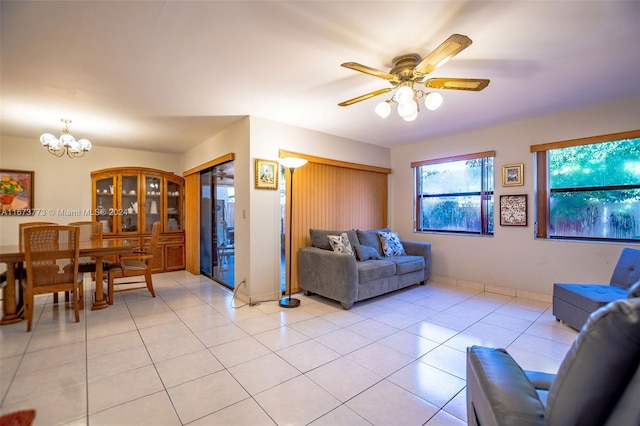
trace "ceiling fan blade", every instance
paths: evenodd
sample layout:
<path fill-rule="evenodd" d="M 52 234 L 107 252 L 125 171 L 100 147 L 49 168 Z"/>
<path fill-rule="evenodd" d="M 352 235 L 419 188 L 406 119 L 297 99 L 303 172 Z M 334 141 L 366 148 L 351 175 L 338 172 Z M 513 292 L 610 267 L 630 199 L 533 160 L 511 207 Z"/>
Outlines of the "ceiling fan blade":
<path fill-rule="evenodd" d="M 389 92 L 394 89 L 392 88 L 387 88 L 383 89 L 380 89 L 357 97 L 340 103 L 337 105 L 342 106 L 348 106 L 356 103 L 385 93 Z"/>
<path fill-rule="evenodd" d="M 463 90 L 474 91 L 480 91 L 487 87 L 490 81 L 487 79 L 478 79 L 456 78 L 432 78 L 423 82 L 426 88 L 443 89 Z"/>
<path fill-rule="evenodd" d="M 396 76 L 387 72 L 370 67 L 358 63 L 352 62 L 348 62 L 341 64 L 341 66 L 367 74 L 387 80 L 395 80 Z"/>
<path fill-rule="evenodd" d="M 439 66 L 443 64 L 460 52 L 472 44 L 472 40 L 467 36 L 458 34 L 453 34 L 439 46 L 422 60 L 414 69 L 413 72 L 414 77 L 422 77 L 432 72 Z"/>

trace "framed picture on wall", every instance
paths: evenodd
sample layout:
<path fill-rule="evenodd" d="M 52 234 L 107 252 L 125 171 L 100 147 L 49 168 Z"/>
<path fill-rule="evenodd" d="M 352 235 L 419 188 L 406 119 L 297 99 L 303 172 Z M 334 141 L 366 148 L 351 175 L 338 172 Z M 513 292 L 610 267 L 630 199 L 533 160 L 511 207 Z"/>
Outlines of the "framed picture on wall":
<path fill-rule="evenodd" d="M 517 195 L 500 195 L 500 225 L 507 226 L 527 226 L 527 194 L 521 194 Z"/>
<path fill-rule="evenodd" d="M 260 159 L 255 159 L 255 188 L 260 189 L 269 189 L 278 190 L 279 163 L 276 161 Z"/>
<path fill-rule="evenodd" d="M 0 215 L 31 215 L 34 207 L 34 192 L 33 188 L 34 182 L 34 171 L 27 171 L 0 169 Z"/>
<path fill-rule="evenodd" d="M 523 168 L 523 164 L 521 163 L 519 164 L 515 164 L 507 165 L 503 166 L 503 186 L 520 186 L 524 185 Z"/>

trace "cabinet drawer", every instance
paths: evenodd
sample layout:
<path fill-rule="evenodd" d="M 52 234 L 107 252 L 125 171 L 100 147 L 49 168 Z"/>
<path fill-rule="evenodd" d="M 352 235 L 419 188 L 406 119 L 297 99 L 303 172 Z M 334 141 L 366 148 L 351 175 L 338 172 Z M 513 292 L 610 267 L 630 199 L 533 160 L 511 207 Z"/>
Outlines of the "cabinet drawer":
<path fill-rule="evenodd" d="M 185 239 L 183 234 L 177 234 L 175 235 L 160 235 L 159 238 L 158 242 L 161 244 L 183 244 Z"/>

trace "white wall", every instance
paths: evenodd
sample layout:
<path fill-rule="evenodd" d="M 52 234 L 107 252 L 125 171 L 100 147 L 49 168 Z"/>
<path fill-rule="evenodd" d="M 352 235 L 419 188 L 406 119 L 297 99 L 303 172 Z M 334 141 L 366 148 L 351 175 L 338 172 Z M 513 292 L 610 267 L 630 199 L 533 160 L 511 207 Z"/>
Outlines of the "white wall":
<path fill-rule="evenodd" d="M 477 286 L 489 286 L 539 294 L 546 300 L 551 293 L 553 282 L 608 283 L 614 266 L 623 247 L 632 245 L 555 241 L 534 239 L 533 210 L 533 156 L 529 149 L 531 145 L 640 129 L 640 97 L 622 101 L 473 132 L 458 134 L 391 149 L 392 172 L 391 225 L 403 238 L 431 242 L 433 254 L 433 275 L 437 280 Z M 453 235 L 413 233 L 414 184 L 410 162 L 495 149 L 495 198 L 497 207 L 500 194 L 528 194 L 528 227 L 503 227 L 499 225 L 499 212 L 495 212 L 496 223 L 493 237 L 477 237 Z M 502 187 L 502 165 L 524 162 L 524 187 Z"/>
<path fill-rule="evenodd" d="M 252 242 L 251 227 L 248 219 L 250 210 L 251 198 L 250 193 L 247 189 L 253 181 L 250 174 L 252 169 L 249 157 L 249 118 L 245 117 L 184 154 L 181 159 L 182 169 L 186 171 L 211 161 L 217 158 L 231 153 L 235 153 L 234 170 L 235 202 L 234 221 L 235 225 L 234 232 L 234 244 L 236 256 L 234 257 L 235 269 L 235 281 L 234 286 L 238 286 L 244 279 L 250 284 L 250 271 L 251 257 L 247 255 Z M 237 291 L 240 298 L 247 300 L 252 294 L 251 286 L 239 286 Z"/>
<path fill-rule="evenodd" d="M 18 244 L 18 223 L 26 221 L 49 221 L 62 224 L 82 220 L 92 220 L 88 217 L 68 216 L 57 210 L 81 211 L 85 209 L 91 209 L 91 171 L 114 167 L 134 166 L 155 168 L 179 174 L 180 170 L 175 155 L 106 147 L 95 146 L 82 158 L 71 159 L 65 156 L 58 158 L 50 154 L 40 143 L 38 139 L 27 139 L 2 135 L 0 142 L 0 168 L 5 169 L 34 171 L 34 206 L 38 209 L 44 209 L 46 215 L 29 217 L 15 216 L 0 216 L 0 244 Z"/>
<path fill-rule="evenodd" d="M 250 139 L 252 164 L 256 158 L 278 160 L 279 149 L 308 155 L 382 167 L 390 167 L 389 149 L 300 128 L 294 127 L 251 116 L 251 130 Z M 278 191 L 253 188 L 253 165 L 251 171 L 251 209 L 250 213 L 251 243 L 249 254 L 251 262 L 248 282 L 252 299 L 261 300 L 279 298 L 280 288 L 280 203 Z M 236 267 L 236 276 L 241 273 Z"/>

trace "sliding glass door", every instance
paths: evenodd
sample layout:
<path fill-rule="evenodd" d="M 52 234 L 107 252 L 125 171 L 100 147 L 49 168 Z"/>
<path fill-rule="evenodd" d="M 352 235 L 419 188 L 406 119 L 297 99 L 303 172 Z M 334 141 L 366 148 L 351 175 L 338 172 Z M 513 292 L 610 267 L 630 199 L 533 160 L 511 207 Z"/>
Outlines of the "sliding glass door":
<path fill-rule="evenodd" d="M 201 199 L 200 258 L 200 265 L 201 273 L 231 288 L 234 288 L 234 266 L 235 262 L 234 237 L 235 226 L 234 222 L 235 202 L 234 177 L 234 162 L 230 161 L 213 167 L 201 172 Z"/>

